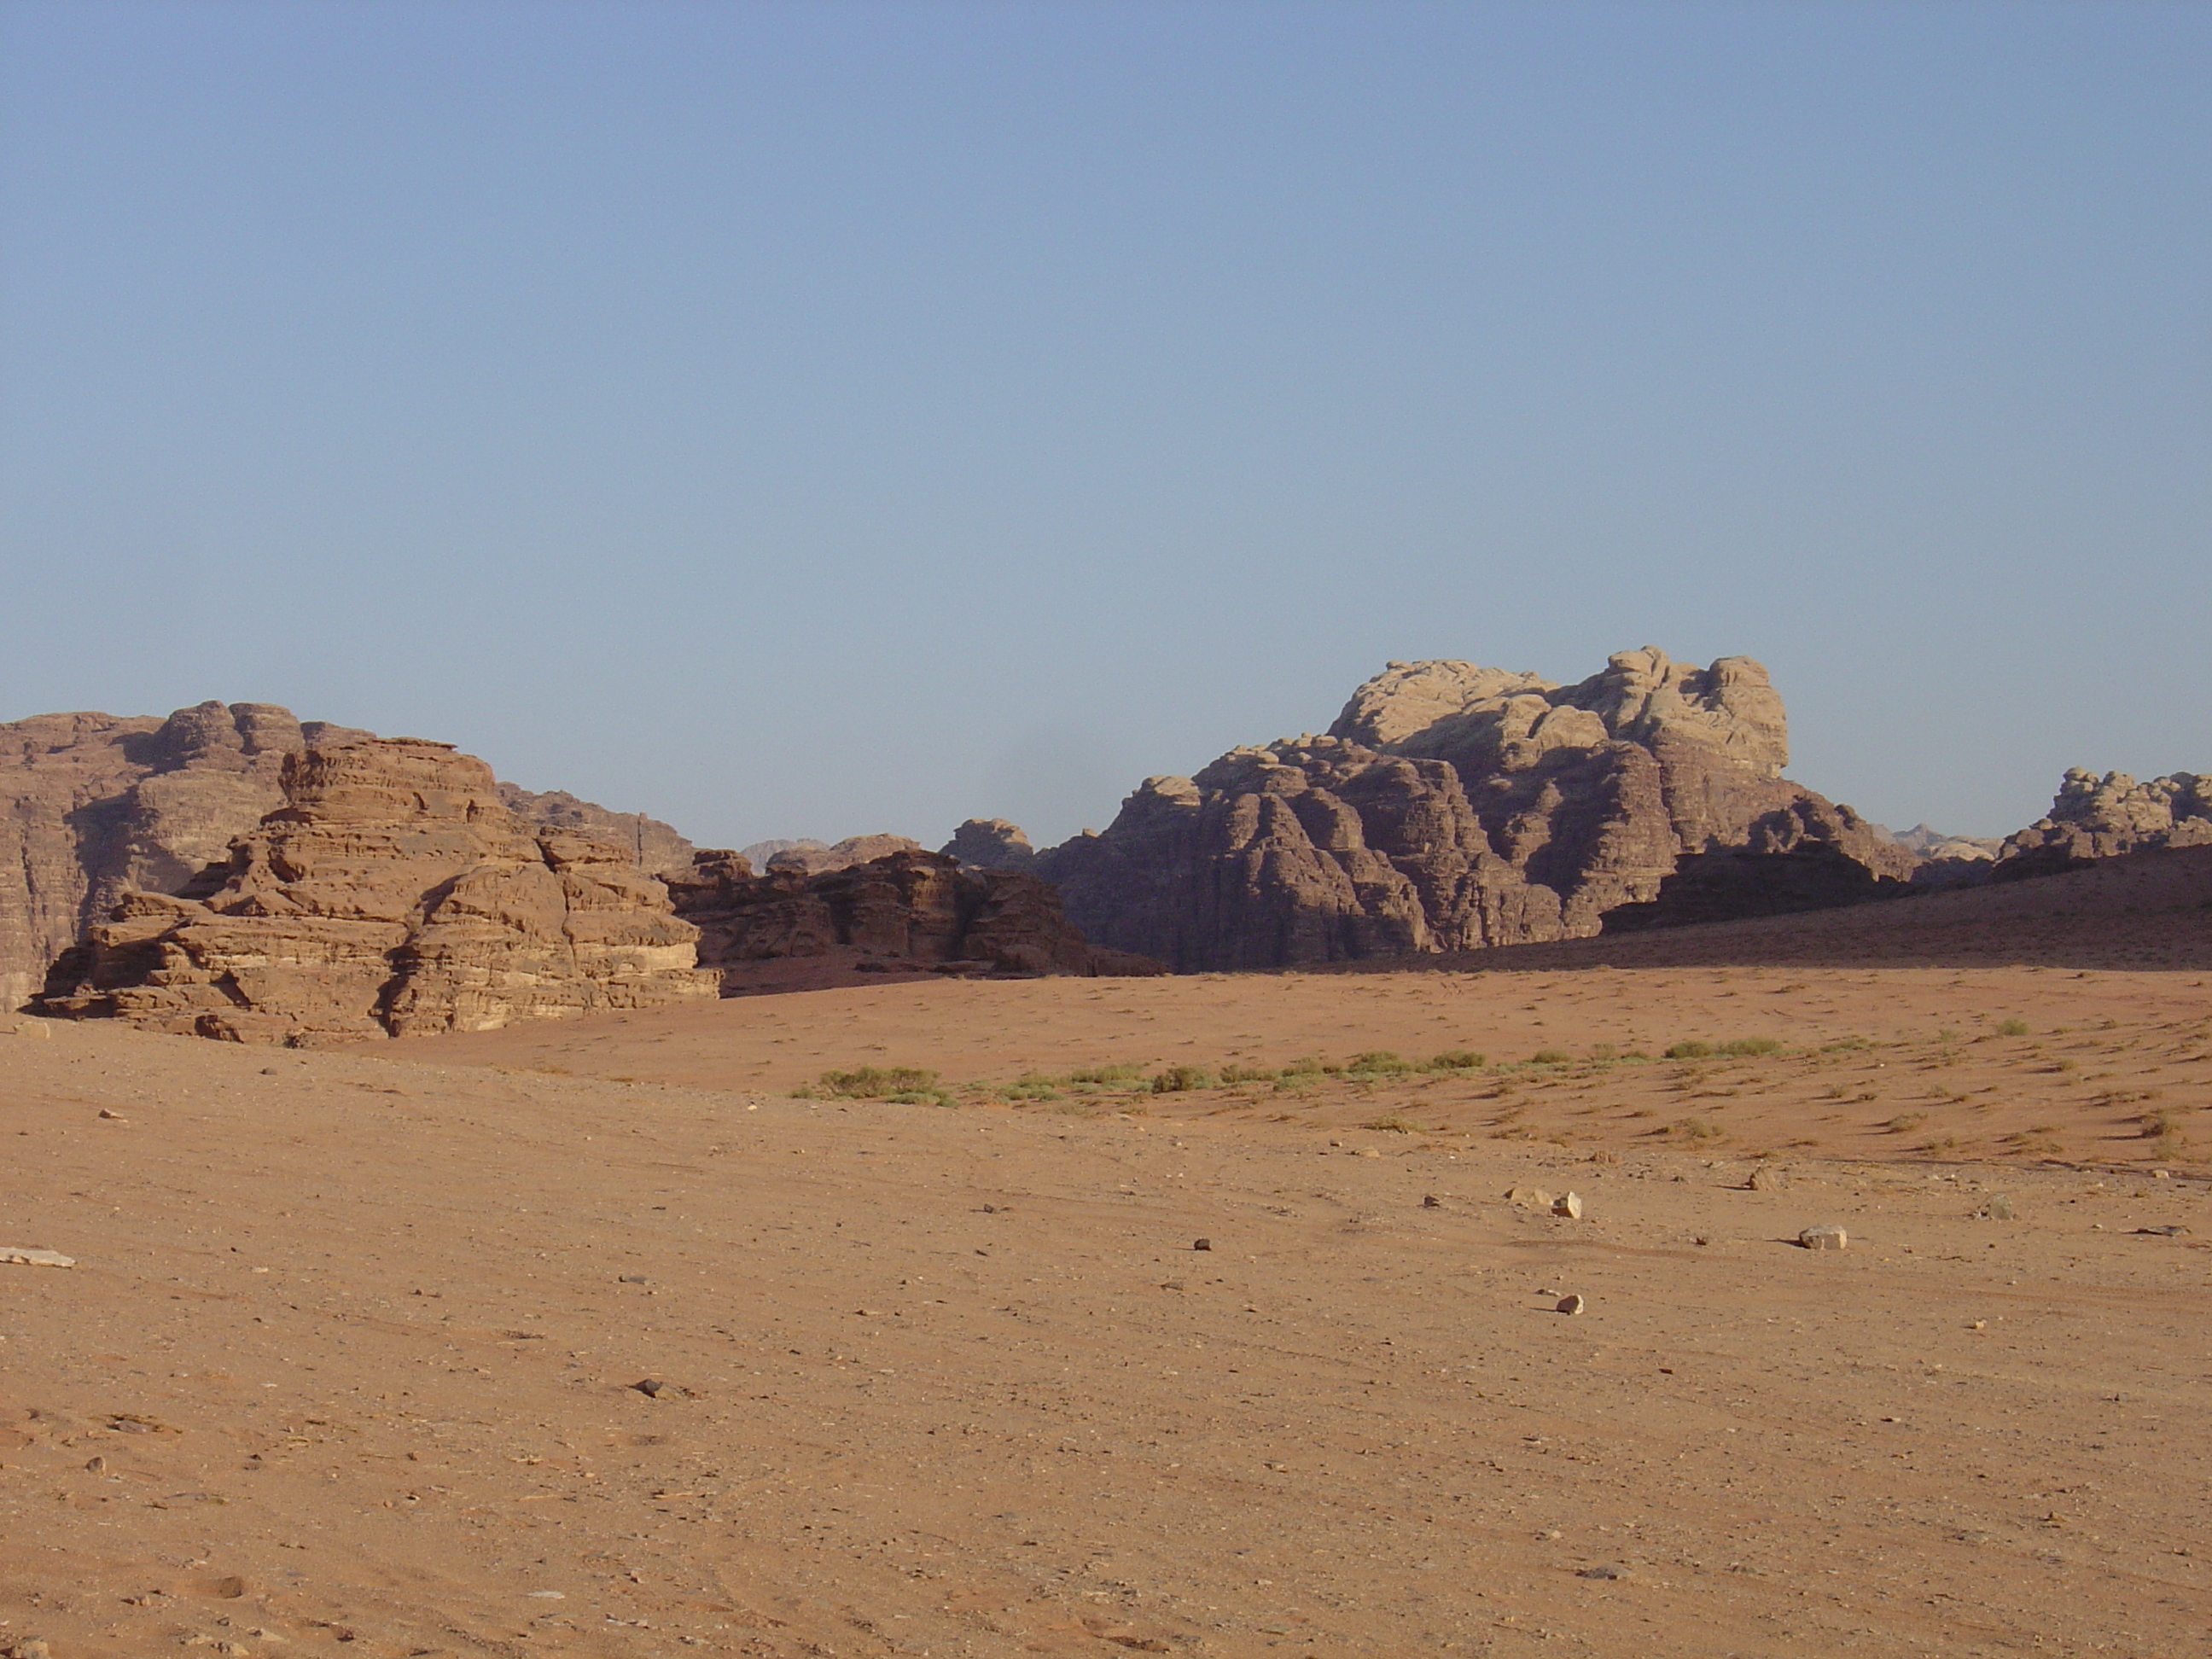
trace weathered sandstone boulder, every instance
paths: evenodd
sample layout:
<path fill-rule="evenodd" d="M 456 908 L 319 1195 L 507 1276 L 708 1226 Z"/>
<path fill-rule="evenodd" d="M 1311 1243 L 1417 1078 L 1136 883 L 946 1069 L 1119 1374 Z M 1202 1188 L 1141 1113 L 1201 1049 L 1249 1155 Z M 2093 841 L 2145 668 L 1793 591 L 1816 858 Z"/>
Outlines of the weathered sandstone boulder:
<path fill-rule="evenodd" d="M 568 829 L 529 825 L 504 805 L 488 766 L 441 743 L 375 738 L 288 753 L 279 775 L 284 802 L 177 895 L 131 891 L 50 972 L 38 1011 L 69 1018 L 116 1018 L 143 1028 L 251 1042 L 304 1045 L 438 1030 L 491 1029 L 515 1021 L 714 995 L 714 977 L 696 969 L 696 930 L 672 915 L 664 887 L 636 869 L 629 849 Z"/>
<path fill-rule="evenodd" d="M 1395 663 L 1357 690 L 1328 733 L 1231 751 L 1193 778 L 1147 779 L 1103 835 L 1085 835 L 1039 854 L 1036 868 L 1061 888 L 1070 917 L 1094 940 L 1157 957 L 1182 970 L 1262 967 L 1407 952 L 1454 951 L 1596 934 L 1607 911 L 1652 901 L 1684 855 L 1727 849 L 1782 855 L 1808 848 L 1832 848 L 1879 879 L 1908 876 L 1915 858 L 1855 814 L 1780 776 L 1787 759 L 1786 717 L 1762 667 L 1747 658 L 1725 658 L 1701 670 L 1649 648 L 1615 655 L 1604 672 L 1572 686 L 1462 662 Z"/>
<path fill-rule="evenodd" d="M 740 853 L 701 851 L 690 874 L 670 880 L 677 914 L 698 927 L 700 965 L 734 971 L 740 964 L 778 958 L 839 956 L 927 966 L 955 963 L 1022 973 L 1090 975 L 1158 974 L 1162 965 L 1090 945 L 1062 914 L 1058 895 L 1049 884 L 1024 872 L 967 868 L 952 857 L 909 847 L 867 861 L 813 873 L 779 866 L 757 875 Z"/>
<path fill-rule="evenodd" d="M 960 825 L 949 842 L 940 851 L 966 865 L 981 869 L 1028 869 L 1034 865 L 1037 853 L 1021 828 L 1005 819 L 969 819 Z"/>

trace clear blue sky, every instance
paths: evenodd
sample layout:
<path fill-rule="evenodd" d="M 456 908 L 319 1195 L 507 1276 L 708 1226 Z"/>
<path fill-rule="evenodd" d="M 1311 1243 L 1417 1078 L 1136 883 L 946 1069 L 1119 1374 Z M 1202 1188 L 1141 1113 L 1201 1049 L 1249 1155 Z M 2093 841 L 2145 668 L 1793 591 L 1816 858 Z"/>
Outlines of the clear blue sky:
<path fill-rule="evenodd" d="M 10 2 L 0 35 L 0 720 L 61 708 L 155 713 L 210 696 L 284 702 L 305 716 L 456 741 L 518 781 L 657 812 L 707 842 L 894 830 L 935 842 L 966 815 L 1012 816 L 1044 839 L 1106 822 L 1140 775 L 1196 768 L 1231 744 L 1319 728 L 1385 659 L 1447 655 L 1578 678 L 1624 646 L 1765 659 L 1791 708 L 1797 777 L 1887 822 L 2001 833 L 2040 814 L 2063 767 L 2212 770 L 2212 5 L 1214 3 L 562 3 Z"/>

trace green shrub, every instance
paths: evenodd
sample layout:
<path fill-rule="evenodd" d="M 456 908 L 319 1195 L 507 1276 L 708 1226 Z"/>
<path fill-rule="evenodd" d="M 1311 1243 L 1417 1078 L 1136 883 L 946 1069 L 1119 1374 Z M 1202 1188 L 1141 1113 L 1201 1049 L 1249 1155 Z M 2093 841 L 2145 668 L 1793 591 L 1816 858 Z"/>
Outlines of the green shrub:
<path fill-rule="evenodd" d="M 1465 1049 L 1447 1050 L 1434 1056 L 1429 1064 L 1435 1070 L 1464 1070 L 1479 1068 L 1486 1064 L 1486 1056 L 1479 1052 Z"/>
<path fill-rule="evenodd" d="M 1223 1084 L 1272 1082 L 1276 1080 L 1277 1073 L 1271 1070 L 1231 1064 L 1224 1067 L 1220 1074 Z"/>
<path fill-rule="evenodd" d="M 2015 1018 L 2004 1020 L 1999 1023 L 1995 1029 L 1996 1035 L 2009 1037 L 2019 1037 L 2029 1035 L 2029 1028 L 2026 1022 Z"/>
<path fill-rule="evenodd" d="M 938 1091 L 939 1074 L 933 1071 L 911 1066 L 878 1067 L 868 1065 L 849 1072 L 825 1071 L 819 1081 L 834 1096 L 858 1098 L 884 1098 L 906 1094 L 918 1094 L 933 1097 Z"/>
<path fill-rule="evenodd" d="M 1531 1063 L 1541 1065 L 1553 1065 L 1568 1063 L 1572 1058 L 1566 1051 L 1547 1048 L 1537 1050 L 1531 1057 Z"/>
<path fill-rule="evenodd" d="M 1150 1087 L 1152 1093 L 1162 1094 L 1208 1089 L 1215 1086 L 1215 1079 L 1202 1068 L 1188 1066 L 1170 1066 L 1151 1079 Z"/>
<path fill-rule="evenodd" d="M 1683 1060 L 1709 1057 L 1713 1052 L 1711 1046 L 1703 1042 L 1686 1041 L 1671 1045 L 1664 1052 L 1665 1057 L 1671 1060 Z"/>
<path fill-rule="evenodd" d="M 1280 1068 L 1279 1076 L 1285 1079 L 1298 1077 L 1320 1076 L 1327 1070 L 1322 1060 L 1316 1056 L 1307 1056 L 1292 1060 Z"/>

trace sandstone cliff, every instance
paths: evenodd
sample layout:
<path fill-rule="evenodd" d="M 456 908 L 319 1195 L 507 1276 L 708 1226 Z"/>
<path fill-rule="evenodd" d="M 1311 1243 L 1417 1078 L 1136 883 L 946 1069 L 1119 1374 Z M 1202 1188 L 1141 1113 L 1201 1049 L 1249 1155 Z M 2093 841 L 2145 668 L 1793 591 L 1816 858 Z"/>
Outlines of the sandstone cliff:
<path fill-rule="evenodd" d="M 671 825 L 641 813 L 616 812 L 564 791 L 532 792 L 502 781 L 498 787 L 500 799 L 521 819 L 542 825 L 574 830 L 628 849 L 632 864 L 647 873 L 664 877 L 689 870 L 696 847 Z"/>
<path fill-rule="evenodd" d="M 700 852 L 690 873 L 669 882 L 677 913 L 700 929 L 698 959 L 702 968 L 721 969 L 734 989 L 741 964 L 787 957 L 841 957 L 882 966 L 965 966 L 978 969 L 1080 975 L 1160 974 L 1161 964 L 1091 946 L 1062 915 L 1059 896 L 1049 884 L 1022 871 L 966 868 L 951 856 L 908 847 L 869 860 L 817 872 L 776 866 L 757 875 L 740 853 Z"/>
<path fill-rule="evenodd" d="M 371 739 L 286 753 L 278 775 L 284 802 L 178 895 L 133 891 L 50 972 L 39 1012 L 70 1018 L 116 1018 L 143 1028 L 251 1042 L 305 1045 L 435 1030 L 491 1029 L 512 1022 L 714 994 L 714 977 L 695 969 L 696 930 L 672 915 L 664 888 L 636 870 L 628 849 L 565 828 L 530 826 L 503 805 L 489 767 L 441 744 L 404 739 Z"/>
<path fill-rule="evenodd" d="M 279 776 L 287 757 L 374 735 L 324 722 L 301 722 L 277 704 L 209 702 L 162 717 L 117 717 L 94 713 L 47 714 L 0 726 L 0 1010 L 15 1008 L 40 987 L 49 965 L 130 891 L 175 892 L 284 801 Z M 501 786 L 508 805 L 525 818 L 597 833 L 631 849 L 639 866 L 652 871 L 688 868 L 691 845 L 666 825 L 641 815 L 617 814 L 562 792 L 538 794 Z"/>
<path fill-rule="evenodd" d="M 1788 750 L 1784 708 L 1759 664 L 1729 657 L 1700 670 L 1649 648 L 1615 654 L 1603 672 L 1573 685 L 1460 662 L 1395 663 L 1356 691 L 1328 733 L 1231 751 L 1193 778 L 1147 779 L 1103 835 L 1081 836 L 1038 855 L 1036 869 L 1062 889 L 1069 915 L 1091 939 L 1157 957 L 1183 970 L 1255 967 L 1514 944 L 1595 934 L 1607 911 L 1652 901 L 1684 855 L 1727 849 L 1779 857 L 1808 848 L 1832 849 L 1879 879 L 1909 876 L 1915 859 L 1851 811 L 1781 777 Z M 1741 864 L 1753 906 L 1768 882 Z"/>

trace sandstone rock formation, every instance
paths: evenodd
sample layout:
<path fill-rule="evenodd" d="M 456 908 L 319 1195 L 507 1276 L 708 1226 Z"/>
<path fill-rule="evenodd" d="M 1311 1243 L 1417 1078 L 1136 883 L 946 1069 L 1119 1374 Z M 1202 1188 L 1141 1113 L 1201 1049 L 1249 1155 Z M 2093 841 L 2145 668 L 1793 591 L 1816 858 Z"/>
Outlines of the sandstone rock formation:
<path fill-rule="evenodd" d="M 921 844 L 908 838 L 888 833 L 848 837 L 831 846 L 808 840 L 782 843 L 765 860 L 765 869 L 810 875 L 845 869 L 898 853 L 921 851 Z"/>
<path fill-rule="evenodd" d="M 1231 751 L 1193 778 L 1147 779 L 1103 835 L 1085 835 L 1038 855 L 1037 871 L 1061 887 L 1069 915 L 1091 939 L 1159 957 L 1182 970 L 1259 967 L 1594 935 L 1608 909 L 1653 901 L 1683 855 L 1729 848 L 1766 856 L 1830 848 L 1881 878 L 1908 876 L 1915 859 L 1855 814 L 1780 776 L 1787 758 L 1785 714 L 1762 666 L 1747 658 L 1726 658 L 1700 670 L 1649 648 L 1615 654 L 1604 672 L 1572 686 L 1460 662 L 1395 663 L 1357 690 L 1328 733 Z"/>
<path fill-rule="evenodd" d="M 2096 774 L 2077 768 L 2067 770 L 2049 815 L 2007 839 L 1990 876 L 1999 880 L 2060 872 L 2100 859 L 2156 849 L 2212 844 L 2212 775 L 2179 773 L 2141 782 L 2124 773 Z"/>
<path fill-rule="evenodd" d="M 162 717 L 116 717 L 92 712 L 41 715 L 0 726 L 0 1010 L 17 1008 L 39 988 L 53 960 L 131 891 L 175 892 L 284 801 L 279 776 L 286 757 L 374 735 L 325 722 L 301 722 L 275 704 L 209 702 Z M 510 807 L 527 819 L 595 831 L 622 842 L 647 870 L 688 867 L 690 844 L 667 826 L 641 815 L 615 814 L 564 793 L 536 794 L 501 786 Z"/>
<path fill-rule="evenodd" d="M 969 819 L 960 825 L 949 842 L 940 851 L 964 864 L 978 869 L 1030 869 L 1038 855 L 1022 829 L 1005 819 Z"/>
<path fill-rule="evenodd" d="M 780 866 L 757 875 L 740 853 L 700 852 L 690 873 L 669 883 L 678 914 L 699 928 L 699 963 L 735 974 L 740 964 L 776 958 L 841 955 L 884 963 L 933 966 L 957 964 L 1001 971 L 1089 975 L 1158 974 L 1161 964 L 1092 947 L 1063 915 L 1058 895 L 1049 884 L 1024 872 L 965 868 L 954 858 L 908 847 L 872 860 L 814 873 Z"/>
<path fill-rule="evenodd" d="M 405 738 L 369 739 L 285 754 L 279 775 L 284 802 L 178 895 L 132 891 L 53 966 L 37 1009 L 51 1015 L 118 1018 L 149 1030 L 299 1046 L 436 1030 L 491 1029 L 514 1021 L 714 995 L 714 977 L 695 968 L 696 929 L 672 915 L 663 887 L 635 869 L 629 849 L 566 828 L 530 826 L 502 804 L 489 768 L 446 744 Z"/>
<path fill-rule="evenodd" d="M 502 781 L 497 787 L 501 802 L 523 820 L 542 825 L 574 830 L 628 848 L 632 864 L 647 873 L 664 877 L 689 870 L 696 847 L 671 825 L 641 813 L 616 812 L 564 791 L 536 793 Z"/>
<path fill-rule="evenodd" d="M 161 719 L 82 713 L 40 715 L 0 726 L 0 1008 L 16 1008 L 38 988 L 54 958 L 131 890 L 173 890 L 225 853 L 229 842 L 283 802 L 279 775 L 284 757 L 314 745 L 368 735 L 320 722 L 301 723 L 275 704 L 206 702 Z"/>
<path fill-rule="evenodd" d="M 1831 845 L 1808 845 L 1783 854 L 1729 850 L 1688 854 L 1662 882 L 1656 900 L 1618 906 L 1603 914 L 1601 932 L 1607 935 L 1759 916 L 1802 913 L 1910 896 L 1915 884 L 1878 875 L 1865 865 Z"/>

